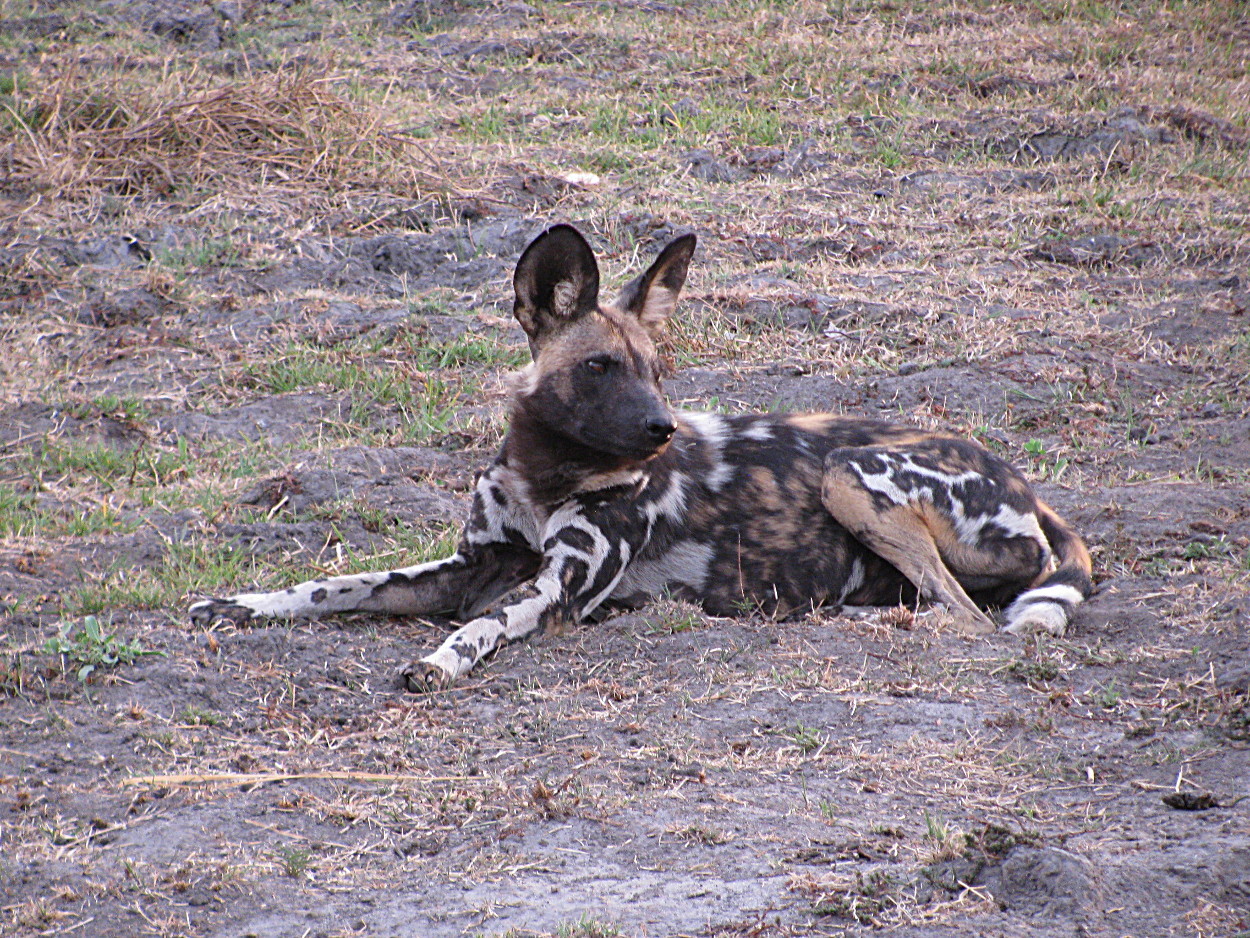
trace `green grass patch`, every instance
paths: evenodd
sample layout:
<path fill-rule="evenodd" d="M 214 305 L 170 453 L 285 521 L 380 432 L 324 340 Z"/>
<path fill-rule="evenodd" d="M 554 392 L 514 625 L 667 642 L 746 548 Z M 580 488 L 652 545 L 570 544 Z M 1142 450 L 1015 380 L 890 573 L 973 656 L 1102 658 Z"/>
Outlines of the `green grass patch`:
<path fill-rule="evenodd" d="M 758 104 L 748 100 L 706 100 L 687 110 L 670 101 L 653 102 L 640 108 L 633 98 L 623 98 L 602 102 L 588 113 L 587 128 L 595 142 L 606 147 L 629 146 L 647 150 L 706 146 L 711 140 L 730 145 L 755 146 L 780 145 L 788 135 L 780 112 L 767 104 Z"/>
<path fill-rule="evenodd" d="M 119 568 L 105 574 L 71 592 L 64 601 L 64 614 L 72 616 L 127 610 L 180 609 L 187 596 L 242 588 L 262 581 L 276 589 L 304 580 L 289 563 L 266 562 L 263 556 L 248 553 L 236 543 L 195 541 L 171 545 L 165 557 L 160 563 L 141 569 Z"/>
<path fill-rule="evenodd" d="M 10 485 L 0 485 L 0 536 L 9 535 L 26 536 L 33 535 L 38 526 L 33 519 L 37 509 L 36 498 L 32 493 L 20 491 Z"/>
<path fill-rule="evenodd" d="M 158 249 L 153 258 L 153 263 L 178 271 L 184 271 L 214 267 L 237 267 L 242 265 L 244 250 L 229 235 L 215 238 L 203 238 L 182 246 Z"/>
<path fill-rule="evenodd" d="M 67 441 L 45 437 L 40 451 L 28 455 L 23 468 L 38 482 L 49 480 L 95 480 L 111 490 L 124 486 L 166 485 L 173 481 L 190 477 L 195 461 L 187 441 L 181 438 L 172 448 L 158 449 L 146 443 L 130 447 L 112 445 L 96 441 Z"/>
<path fill-rule="evenodd" d="M 620 928 L 614 923 L 601 921 L 589 913 L 584 913 L 577 921 L 570 921 L 559 923 L 556 932 L 557 938 L 614 938 L 623 934 Z"/>
<path fill-rule="evenodd" d="M 380 552 L 366 552 L 344 549 L 342 561 L 336 566 L 335 574 L 374 572 L 385 566 L 409 566 L 446 558 L 455 552 L 459 544 L 462 528 L 461 524 L 448 522 L 431 522 L 423 524 L 414 524 L 373 514 L 372 519 L 370 509 L 356 507 L 355 512 L 368 530 L 375 530 L 386 538 L 387 548 Z"/>
<path fill-rule="evenodd" d="M 378 402 L 402 404 L 414 400 L 410 380 L 426 371 L 469 366 L 518 367 L 527 360 L 524 350 L 506 345 L 491 337 L 466 334 L 442 343 L 429 343 L 416 334 L 406 331 L 395 337 L 374 338 L 362 337 L 330 346 L 322 346 L 300 341 L 289 343 L 278 356 L 245 367 L 243 375 L 251 385 L 273 393 L 283 393 L 307 388 L 324 387 L 366 393 Z"/>
<path fill-rule="evenodd" d="M 323 388 L 352 394 L 346 430 L 358 439 L 360 432 L 376 422 L 375 409 L 397 411 L 401 424 L 397 439 L 407 442 L 427 442 L 459 430 L 461 423 L 460 410 L 481 391 L 475 370 L 519 367 L 528 359 L 524 351 L 487 336 L 464 335 L 442 343 L 427 343 L 414 333 L 405 332 L 393 338 L 380 339 L 363 337 L 328 347 L 293 341 L 278 355 L 244 366 L 240 377 L 241 383 L 273 394 Z"/>
<path fill-rule="evenodd" d="M 188 705 L 175 715 L 175 721 L 182 724 L 193 726 L 216 726 L 224 722 L 225 718 L 222 714 L 214 710 L 194 705 Z"/>
<path fill-rule="evenodd" d="M 460 129 L 469 139 L 485 142 L 505 142 L 511 140 L 517 119 L 492 103 L 481 111 L 469 112 L 462 115 L 459 120 Z"/>
<path fill-rule="evenodd" d="M 274 854 L 284 875 L 293 878 L 299 878 L 304 875 L 311 863 L 312 853 L 310 849 L 304 847 L 282 846 L 275 849 Z"/>
<path fill-rule="evenodd" d="M 453 368 L 471 365 L 514 368 L 523 366 L 529 359 L 526 349 L 506 344 L 497 339 L 487 336 L 465 334 L 441 344 L 414 344 L 410 338 L 405 347 L 415 358 L 416 365 L 429 368 Z"/>
<path fill-rule="evenodd" d="M 121 512 L 109 504 L 80 507 L 71 506 L 41 507 L 35 493 L 21 491 L 12 485 L 0 483 L 0 536 L 39 537 L 82 536 L 127 533 L 138 528 L 139 522 L 137 518 L 123 516 Z"/>
<path fill-rule="evenodd" d="M 130 423 L 140 423 L 150 418 L 150 412 L 145 402 L 137 398 L 110 394 L 104 394 L 83 402 L 68 402 L 61 406 L 64 410 L 79 419 L 89 419 L 103 416 Z"/>
<path fill-rule="evenodd" d="M 800 749 L 803 754 L 809 755 L 821 748 L 824 742 L 823 738 L 818 730 L 800 723 L 796 723 L 793 728 L 784 734 L 788 738 Z"/>

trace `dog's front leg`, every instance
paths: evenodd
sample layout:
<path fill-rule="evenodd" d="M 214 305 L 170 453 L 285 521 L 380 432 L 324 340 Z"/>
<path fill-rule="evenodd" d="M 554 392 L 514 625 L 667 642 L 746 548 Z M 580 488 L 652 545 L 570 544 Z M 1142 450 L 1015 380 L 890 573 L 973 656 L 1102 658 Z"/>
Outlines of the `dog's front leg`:
<path fill-rule="evenodd" d="M 470 671 L 476 663 L 506 643 L 519 641 L 535 633 L 558 630 L 581 620 L 609 596 L 640 546 L 630 540 L 627 526 L 595 523 L 577 508 L 555 514 L 547 528 L 542 564 L 536 579 L 523 588 L 523 595 L 494 615 L 477 618 L 457 630 L 433 653 L 407 667 L 402 673 L 403 684 L 410 690 L 419 692 L 444 687 Z"/>
<path fill-rule="evenodd" d="M 395 615 L 450 615 L 461 609 L 479 607 L 481 600 L 490 601 L 533 574 L 538 567 L 538 554 L 512 545 L 491 544 L 474 547 L 463 545 L 451 558 L 383 572 L 348 575 L 308 581 L 284 590 L 210 599 L 193 604 L 189 611 L 193 622 L 203 625 L 220 618 L 242 621 L 258 618 L 294 618 L 346 612 L 376 612 Z"/>

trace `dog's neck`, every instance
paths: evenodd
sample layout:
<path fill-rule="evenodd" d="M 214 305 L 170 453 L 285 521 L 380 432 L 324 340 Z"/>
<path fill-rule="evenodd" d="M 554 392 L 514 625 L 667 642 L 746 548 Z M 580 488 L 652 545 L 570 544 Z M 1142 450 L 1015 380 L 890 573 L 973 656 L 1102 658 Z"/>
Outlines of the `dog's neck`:
<path fill-rule="evenodd" d="M 544 506 L 553 507 L 577 492 L 597 490 L 638 481 L 647 470 L 648 460 L 602 452 L 582 444 L 543 422 L 520 406 L 514 406 L 510 426 L 503 444 L 503 462 L 521 472 L 528 484 L 531 497 Z"/>

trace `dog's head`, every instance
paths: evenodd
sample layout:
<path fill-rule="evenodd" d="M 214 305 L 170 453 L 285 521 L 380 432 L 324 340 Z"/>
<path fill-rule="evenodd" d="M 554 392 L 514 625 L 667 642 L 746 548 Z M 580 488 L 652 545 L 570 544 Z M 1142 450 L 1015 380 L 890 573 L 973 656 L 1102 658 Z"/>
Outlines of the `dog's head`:
<path fill-rule="evenodd" d="M 530 418 L 594 451 L 632 459 L 648 459 L 665 449 L 675 430 L 675 422 L 660 388 L 660 362 L 654 346 L 674 308 L 697 240 L 691 233 L 670 242 L 646 271 L 626 286 L 612 304 L 600 303 L 598 266 L 591 248 L 576 228 L 559 224 L 542 233 L 521 255 L 514 277 L 515 297 L 514 314 L 528 336 L 533 362 L 522 374 L 516 386 L 517 403 Z"/>

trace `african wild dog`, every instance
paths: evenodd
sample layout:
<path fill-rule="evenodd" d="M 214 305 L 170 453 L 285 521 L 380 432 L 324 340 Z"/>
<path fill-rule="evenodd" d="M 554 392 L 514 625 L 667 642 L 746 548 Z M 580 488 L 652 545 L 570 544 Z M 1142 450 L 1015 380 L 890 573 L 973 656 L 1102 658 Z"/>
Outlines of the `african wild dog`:
<path fill-rule="evenodd" d="M 665 592 L 699 601 L 712 614 L 733 614 L 749 604 L 780 615 L 824 604 L 892 604 L 920 599 L 946 607 L 962 631 L 981 634 L 994 628 L 978 604 L 1012 603 L 1004 615 L 1006 631 L 1062 633 L 1075 606 L 1092 593 L 1090 556 L 1078 535 L 1034 494 L 1017 470 L 969 440 L 862 419 L 821 414 L 725 416 L 671 411 L 662 395 L 655 341 L 674 309 L 696 243 L 693 234 L 678 238 L 610 305 L 600 305 L 598 265 L 586 240 L 571 226 L 557 224 L 529 245 L 515 268 L 515 315 L 527 334 L 534 362 L 515 377 L 510 427 L 496 460 L 478 477 L 473 505 L 457 552 L 447 559 L 392 571 L 315 580 L 280 592 L 247 594 L 195 603 L 190 613 L 198 621 L 368 610 L 401 615 L 447 614 L 469 620 L 431 654 L 405 669 L 403 678 L 410 690 L 442 686 L 459 677 L 503 644 L 579 621 L 598 609 L 634 605 Z M 500 611 L 482 615 L 495 601 L 516 590 Z"/>

